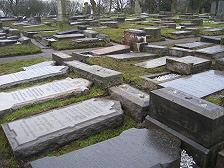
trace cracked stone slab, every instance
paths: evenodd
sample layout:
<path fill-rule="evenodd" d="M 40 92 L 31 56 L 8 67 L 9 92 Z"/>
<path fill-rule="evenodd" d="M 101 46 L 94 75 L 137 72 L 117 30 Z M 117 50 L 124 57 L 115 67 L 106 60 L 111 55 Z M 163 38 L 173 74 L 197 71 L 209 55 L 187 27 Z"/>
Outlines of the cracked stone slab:
<path fill-rule="evenodd" d="M 109 91 L 112 99 L 114 99 L 120 101 L 125 111 L 126 112 L 131 116 L 138 122 L 142 122 L 144 118 L 147 114 L 147 112 L 149 108 L 149 102 L 150 98 L 148 94 L 130 86 L 131 85 L 124 84 L 119 86 L 110 88 Z"/>
<path fill-rule="evenodd" d="M 68 78 L 67 79 L 55 81 L 50 83 L 48 83 L 41 85 L 28 88 L 10 92 L 4 92 L 0 93 L 0 103 L 1 101 L 0 108 L 0 116 L 10 112 L 12 110 L 26 105 L 35 104 L 49 100 L 68 96 L 73 94 L 76 95 L 80 94 L 85 91 L 87 91 L 90 86 L 91 86 L 91 82 L 85 79 L 79 78 L 74 79 Z"/>
<path fill-rule="evenodd" d="M 10 146 L 14 154 L 17 158 L 21 158 L 28 157 L 34 154 L 39 153 L 46 150 L 52 150 L 60 146 L 75 140 L 89 136 L 108 128 L 113 128 L 119 126 L 123 121 L 123 112 L 120 103 L 116 101 L 104 99 L 90 99 L 85 101 L 67 106 L 62 108 L 49 111 L 31 117 L 18 120 L 2 125 L 5 134 L 10 144 Z"/>
<path fill-rule="evenodd" d="M 32 69 L 26 70 L 27 71 L 22 71 L 10 74 L 0 76 L 0 88 L 5 88 L 10 87 L 15 85 L 24 83 L 38 80 L 56 76 L 65 74 L 67 72 L 68 68 L 69 67 L 63 66 L 48 66 L 44 67 Z"/>
<path fill-rule="evenodd" d="M 55 61 L 47 61 L 39 63 L 26 67 L 23 67 L 23 70 L 30 70 L 38 68 L 40 68 L 48 66 L 54 66 L 55 65 Z"/>
<path fill-rule="evenodd" d="M 123 132 L 120 135 L 116 137 L 102 142 L 73 152 L 56 157 L 46 157 L 32 162 L 28 165 L 32 168 L 63 168 L 61 167 L 72 168 L 76 167 L 81 168 L 154 168 L 158 167 L 158 165 L 164 168 L 178 167 L 180 163 L 180 140 L 171 135 L 161 131 L 157 131 L 156 129 L 139 129 L 133 128 Z"/>

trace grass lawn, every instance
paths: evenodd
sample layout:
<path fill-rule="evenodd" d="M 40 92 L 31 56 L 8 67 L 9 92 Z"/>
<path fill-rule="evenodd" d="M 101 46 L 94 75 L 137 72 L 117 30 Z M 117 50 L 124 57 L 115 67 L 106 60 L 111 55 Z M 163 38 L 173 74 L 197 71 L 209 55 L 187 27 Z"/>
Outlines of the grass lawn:
<path fill-rule="evenodd" d="M 14 56 L 25 55 L 41 53 L 41 49 L 36 46 L 32 44 L 15 44 L 13 45 L 12 45 L 0 47 L 0 57 L 9 57 Z"/>
<path fill-rule="evenodd" d="M 89 99 L 94 97 L 98 97 L 107 96 L 107 92 L 103 89 L 96 86 L 93 86 L 88 93 L 84 93 L 79 96 L 72 96 L 62 99 L 51 100 L 44 103 L 27 106 L 14 111 L 0 119 L 0 124 L 6 123 L 12 121 L 26 117 L 56 108 L 62 107 L 70 104 L 75 103 Z M 125 130 L 130 128 L 137 127 L 137 124 L 130 118 L 126 116 L 123 125 L 115 129 L 108 129 L 101 132 L 97 134 L 84 139 L 79 140 L 71 142 L 69 144 L 59 148 L 51 152 L 44 153 L 40 156 L 36 156 L 30 159 L 32 160 L 47 156 L 59 155 L 75 150 L 112 138 L 118 135 Z M 5 137 L 2 129 L 0 129 L 0 154 L 3 159 L 3 168 L 20 168 L 23 164 L 22 162 L 15 159 L 10 149 L 10 147 Z M 4 64 L 1 64 L 0 69 L 0 74 L 4 74 L 19 71 L 25 66 L 27 66 L 47 60 L 46 58 L 37 58 L 37 59 L 18 61 L 8 63 Z M 71 72 L 66 75 L 62 78 L 71 77 L 77 77 L 77 74 Z M 48 79 L 37 84 L 48 82 L 53 79 Z M 16 88 L 22 88 L 27 85 L 22 85 Z"/>

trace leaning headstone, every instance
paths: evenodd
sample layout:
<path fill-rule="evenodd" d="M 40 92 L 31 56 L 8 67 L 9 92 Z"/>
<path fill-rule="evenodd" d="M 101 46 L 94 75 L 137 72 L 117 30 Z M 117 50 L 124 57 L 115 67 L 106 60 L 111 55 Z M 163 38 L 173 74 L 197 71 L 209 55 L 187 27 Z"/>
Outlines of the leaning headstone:
<path fill-rule="evenodd" d="M 171 87 L 173 88 L 192 95 L 201 98 L 210 95 L 216 92 L 220 91 L 224 89 L 224 84 L 223 86 L 224 80 L 224 72 L 220 71 L 208 70 L 210 71 L 203 72 L 189 76 L 184 77 L 170 81 L 160 84 L 160 86 L 165 87 Z"/>
<path fill-rule="evenodd" d="M 205 48 L 197 50 L 196 49 L 195 55 L 198 56 L 204 57 L 209 59 L 213 59 L 220 58 L 224 57 L 224 46 L 222 45 L 216 45 L 214 46 Z"/>
<path fill-rule="evenodd" d="M 173 57 L 166 56 L 164 57 L 162 57 L 154 59 L 139 63 L 135 64 L 135 66 L 144 67 L 142 68 L 150 69 L 160 67 L 166 65 L 166 60 L 167 58 L 171 58 Z"/>
<path fill-rule="evenodd" d="M 53 53 L 52 55 L 52 59 L 57 62 L 55 63 L 58 65 L 63 65 L 65 61 L 71 61 L 75 59 L 72 57 L 73 56 L 60 52 L 56 52 L 58 53 Z"/>
<path fill-rule="evenodd" d="M 109 90 L 111 98 L 121 102 L 122 106 L 124 109 L 124 111 L 138 122 L 142 122 L 147 114 L 148 112 L 149 105 L 149 101 L 150 99 L 148 94 L 141 91 L 126 84 L 124 84 L 119 86 L 110 88 Z"/>
<path fill-rule="evenodd" d="M 79 78 L 75 79 L 67 78 L 67 79 L 56 81 L 42 85 L 32 87 L 15 91 L 11 92 L 4 92 L 0 93 L 0 99 L 2 103 L 1 102 L 0 109 L 0 116 L 1 116 L 12 111 L 13 110 L 18 108 L 24 106 L 32 104 L 40 103 L 48 100 L 53 99 L 64 97 L 74 94 L 74 95 L 78 95 L 83 92 L 89 89 L 87 88 L 90 87 L 91 83 L 87 80 Z"/>
<path fill-rule="evenodd" d="M 70 105 L 66 107 L 45 112 L 44 113 L 27 118 L 18 120 L 2 125 L 5 134 L 10 144 L 12 150 L 15 156 L 19 158 L 29 157 L 30 156 L 45 150 L 52 150 L 59 146 L 81 138 L 89 136 L 108 128 L 113 128 L 119 126 L 123 121 L 123 112 L 119 102 L 110 100 L 102 99 L 91 99 L 79 103 Z"/>
<path fill-rule="evenodd" d="M 153 54 L 141 52 L 139 53 L 132 52 L 128 53 L 122 54 L 106 55 L 106 56 L 114 59 L 126 61 L 133 61 L 142 60 L 155 58 L 156 56 L 157 55 Z"/>
<path fill-rule="evenodd" d="M 47 61 L 39 63 L 26 67 L 23 67 L 23 70 L 30 70 L 38 68 L 40 68 L 48 66 L 54 66 L 55 65 L 55 61 Z"/>
<path fill-rule="evenodd" d="M 166 61 L 166 68 L 171 71 L 179 74 L 183 74 L 187 75 L 196 73 L 204 71 L 207 69 L 209 69 L 212 63 L 210 60 L 197 57 L 191 56 L 185 56 L 187 57 L 177 58 L 167 58 Z"/>
<path fill-rule="evenodd" d="M 29 70 L 25 71 L 22 71 L 14 73 L 1 76 L 0 77 L 0 88 L 5 88 L 10 87 L 15 85 L 38 80 L 56 76 L 62 75 L 66 73 L 68 69 L 68 67 L 64 66 L 45 66 L 47 67 L 43 67 Z"/>
<path fill-rule="evenodd" d="M 98 85 L 99 85 L 105 88 L 109 88 L 109 87 L 121 84 L 123 81 L 122 73 L 96 65 L 90 65 L 77 61 L 69 61 L 64 63 L 69 66 L 73 71 L 77 72 L 82 76 L 92 81 Z"/>
<path fill-rule="evenodd" d="M 115 46 L 107 47 L 91 51 L 91 54 L 95 56 L 99 56 L 113 54 L 120 54 L 130 52 L 130 47 L 126 45 L 113 45 Z"/>
<path fill-rule="evenodd" d="M 31 162 L 29 166 L 32 168 L 42 168 L 46 167 L 51 168 L 59 168 L 64 167 L 71 168 L 75 167 L 82 168 L 133 168 L 145 168 L 178 167 L 180 158 L 180 142 L 178 139 L 171 135 L 161 131 L 157 131 L 156 129 L 140 129 L 132 128 L 122 133 L 118 136 L 114 138 L 102 142 L 61 156 L 55 157 L 48 157 L 38 160 Z"/>

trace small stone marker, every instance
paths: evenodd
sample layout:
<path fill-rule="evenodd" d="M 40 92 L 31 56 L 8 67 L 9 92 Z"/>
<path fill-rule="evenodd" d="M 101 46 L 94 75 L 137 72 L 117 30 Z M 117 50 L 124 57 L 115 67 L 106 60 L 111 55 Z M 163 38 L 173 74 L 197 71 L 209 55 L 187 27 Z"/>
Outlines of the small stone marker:
<path fill-rule="evenodd" d="M 173 57 L 166 56 L 164 57 L 162 57 L 154 59 L 139 63 L 135 64 L 137 66 L 142 67 L 148 69 L 150 69 L 160 67 L 166 65 L 166 60 L 167 58 L 171 58 Z"/>
<path fill-rule="evenodd" d="M 200 56 L 211 59 L 221 58 L 224 57 L 224 46 L 222 45 L 216 45 L 214 46 L 205 48 L 197 50 L 196 51 L 196 56 Z"/>
<path fill-rule="evenodd" d="M 224 80 L 224 72 L 220 71 L 211 70 L 209 71 L 204 72 L 197 74 L 195 74 L 190 76 L 184 77 L 170 81 L 160 84 L 160 86 L 165 87 L 171 87 L 181 91 L 192 95 L 200 98 L 203 97 L 207 96 L 216 92 L 220 91 L 224 89 L 224 84 L 223 86 Z"/>
<path fill-rule="evenodd" d="M 185 74 L 187 75 L 197 73 L 205 70 L 210 68 L 210 67 L 212 63 L 210 60 L 205 59 L 197 57 L 191 56 L 185 56 L 187 57 L 177 58 L 171 58 L 166 59 L 166 68 L 171 71 L 174 72 L 181 74 Z"/>
<path fill-rule="evenodd" d="M 148 94 L 141 91 L 126 84 L 124 84 L 119 86 L 110 88 L 109 90 L 111 95 L 111 98 L 121 102 L 122 106 L 126 112 L 138 122 L 142 122 L 147 114 L 149 106 L 149 101 L 150 99 Z"/>
<path fill-rule="evenodd" d="M 80 75 L 87 79 L 91 80 L 98 85 L 102 86 L 106 88 L 117 85 L 122 83 L 123 81 L 122 73 L 96 65 L 90 65 L 77 61 L 70 61 L 64 63 L 69 66 L 72 70 L 77 72 L 81 74 Z"/>
<path fill-rule="evenodd" d="M 129 52 L 131 53 L 119 54 L 111 55 L 107 55 L 105 56 L 110 57 L 114 59 L 129 61 L 145 60 L 146 59 L 154 58 L 157 56 L 154 54 L 146 53 L 140 52 L 142 53 Z"/>
<path fill-rule="evenodd" d="M 0 77 L 0 88 L 5 88 L 10 87 L 15 85 L 37 80 L 44 79 L 50 77 L 61 75 L 66 73 L 68 69 L 68 67 L 64 66 L 48 66 L 44 67 L 22 71 L 14 73 L 1 76 Z"/>
<path fill-rule="evenodd" d="M 203 48 L 210 47 L 215 44 L 203 42 L 194 42 L 192 43 L 178 44 L 174 45 L 177 47 L 188 49 L 194 50 Z"/>
<path fill-rule="evenodd" d="M 58 65 L 63 65 L 65 61 L 71 61 L 75 59 L 72 57 L 73 56 L 60 52 L 56 52 L 58 53 L 53 53 L 52 55 L 52 59 L 57 62 L 55 63 Z"/>
<path fill-rule="evenodd" d="M 154 54 L 156 54 L 160 56 L 163 56 L 168 55 L 168 51 L 169 51 L 167 47 L 166 46 L 152 45 L 148 45 L 144 46 L 144 51 L 147 52 Z"/>
<path fill-rule="evenodd" d="M 180 158 L 180 141 L 173 136 L 164 132 L 158 131 L 155 129 L 139 129 L 133 128 L 124 132 L 120 135 L 116 137 L 88 147 L 61 156 L 55 157 L 48 157 L 34 161 L 29 164 L 30 168 L 61 168 L 63 167 L 72 168 L 76 167 L 81 168 L 149 168 L 172 167 L 178 167 Z"/>
<path fill-rule="evenodd" d="M 2 102 L 0 106 L 0 116 L 8 112 L 13 109 L 17 109 L 18 108 L 26 105 L 38 103 L 52 99 L 60 98 L 61 97 L 65 97 L 72 94 L 77 95 L 89 89 L 87 88 L 90 87 L 91 83 L 87 80 L 79 78 L 75 79 L 67 78 L 67 79 L 56 81 L 42 85 L 38 86 L 31 87 L 26 89 L 19 90 L 11 92 L 4 92 L 0 93 L 0 101 Z"/>
<path fill-rule="evenodd" d="M 102 48 L 103 49 L 99 49 L 91 51 L 92 55 L 99 56 L 103 55 L 116 54 L 120 54 L 130 52 L 130 47 L 126 45 L 114 45 L 114 46 Z"/>
<path fill-rule="evenodd" d="M 91 135 L 108 128 L 112 128 L 120 125 L 123 121 L 123 112 L 119 102 L 110 100 L 102 99 L 91 99 L 79 103 L 70 105 L 66 107 L 60 108 L 27 118 L 18 120 L 2 125 L 4 131 L 12 149 L 16 157 L 21 158 L 27 157 L 45 150 L 50 150 L 54 149 L 59 146 L 78 139 Z"/>
<path fill-rule="evenodd" d="M 71 39 L 80 38 L 84 38 L 85 37 L 84 34 L 65 34 L 63 35 L 54 35 L 52 36 L 58 40 L 65 39 Z"/>
<path fill-rule="evenodd" d="M 47 61 L 39 63 L 26 67 L 23 67 L 23 70 L 30 70 L 38 68 L 40 68 L 48 66 L 54 66 L 55 65 L 55 61 Z"/>

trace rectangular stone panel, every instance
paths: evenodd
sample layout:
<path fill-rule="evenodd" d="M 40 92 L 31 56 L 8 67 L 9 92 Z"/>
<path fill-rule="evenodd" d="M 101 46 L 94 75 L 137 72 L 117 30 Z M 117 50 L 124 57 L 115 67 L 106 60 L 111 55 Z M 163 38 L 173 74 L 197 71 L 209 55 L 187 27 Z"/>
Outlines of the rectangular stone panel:
<path fill-rule="evenodd" d="M 191 43 L 177 44 L 174 46 L 187 49 L 192 49 L 192 50 L 204 48 L 209 47 L 215 44 L 203 42 L 193 42 Z"/>
<path fill-rule="evenodd" d="M 224 140 L 224 135 L 223 133 L 224 129 L 223 125 L 224 121 L 224 108 L 188 94 L 172 88 L 163 88 L 161 89 L 152 91 L 150 95 L 150 111 L 149 115 L 153 118 L 157 120 L 175 130 L 191 139 L 196 142 L 208 148 L 221 142 Z"/>
<path fill-rule="evenodd" d="M 120 84 L 123 82 L 123 78 L 122 73 L 96 65 L 90 65 L 77 61 L 69 61 L 65 63 L 74 71 L 78 72 L 82 76 L 87 79 L 88 79 L 101 86 L 106 88 Z"/>
<path fill-rule="evenodd" d="M 47 61 L 39 63 L 26 67 L 23 67 L 23 70 L 30 70 L 38 68 L 40 68 L 48 66 L 54 66 L 55 65 L 55 61 Z"/>
<path fill-rule="evenodd" d="M 207 42 L 217 44 L 221 44 L 221 39 L 224 38 L 224 36 L 201 36 L 201 37 L 200 41 L 205 42 Z"/>
<path fill-rule="evenodd" d="M 123 112 L 119 102 L 105 99 L 91 99 L 79 103 L 70 105 L 62 108 L 53 110 L 37 115 L 27 118 L 18 120 L 2 125 L 5 134 L 10 144 L 12 150 L 16 157 L 21 158 L 27 157 L 45 150 L 50 150 L 54 149 L 59 146 L 63 145 L 71 141 L 91 135 L 108 128 L 112 128 L 118 126 L 122 123 L 123 119 Z"/>
<path fill-rule="evenodd" d="M 45 67 L 37 68 L 24 71 L 22 71 L 10 74 L 0 76 L 0 88 L 4 88 L 13 86 L 15 85 L 37 80 L 44 79 L 50 77 L 61 75 L 66 73 L 68 69 L 68 67 L 64 66 L 47 66 Z"/>
<path fill-rule="evenodd" d="M 161 131 L 161 132 L 154 129 L 138 129 L 135 128 L 127 130 L 120 135 L 116 137 L 102 142 L 64 155 L 56 157 L 47 157 L 32 162 L 28 165 L 32 168 L 60 168 L 64 167 L 69 168 L 134 168 L 158 168 L 165 167 L 169 168 L 174 167 L 179 167 L 180 151 L 180 142 L 178 139 L 171 135 Z"/>
<path fill-rule="evenodd" d="M 70 39 L 73 38 L 71 39 L 80 38 L 84 38 L 85 37 L 84 34 L 66 34 L 62 35 L 54 35 L 53 37 L 59 40 L 64 39 Z"/>
<path fill-rule="evenodd" d="M 171 71 L 181 74 L 183 74 L 187 75 L 197 73 L 205 70 L 210 68 L 210 67 L 212 63 L 210 60 L 205 59 L 197 57 L 191 56 L 187 56 L 185 57 L 179 58 L 175 58 L 167 59 L 166 62 L 166 68 Z"/>
<path fill-rule="evenodd" d="M 92 55 L 100 56 L 101 55 L 105 55 L 116 54 L 120 54 L 130 52 L 130 46 L 124 45 L 116 45 L 108 47 L 107 47 L 91 51 Z"/>
<path fill-rule="evenodd" d="M 66 54 L 62 52 L 56 52 L 58 53 L 53 53 L 52 55 L 52 59 L 57 62 L 55 63 L 58 65 L 63 65 L 65 61 L 71 61 L 75 59 L 70 55 Z"/>
<path fill-rule="evenodd" d="M 19 108 L 20 107 L 27 105 L 34 104 L 46 101 L 52 99 L 54 99 L 68 96 L 73 94 L 76 95 L 80 94 L 85 91 L 87 91 L 91 84 L 89 81 L 81 78 L 71 79 L 72 78 L 67 78 L 67 79 L 56 81 L 49 83 L 24 89 L 19 90 L 11 92 L 4 92 L 0 93 L 0 103 L 1 101 L 0 108 L 0 116 L 5 114 L 6 113 L 10 112 L 10 110 Z"/>
<path fill-rule="evenodd" d="M 111 55 L 107 55 L 107 57 L 111 57 L 111 58 L 120 60 L 129 61 L 145 60 L 146 59 L 155 58 L 156 56 L 155 54 L 145 53 L 141 53 L 129 52 L 131 53 L 119 54 Z"/>
<path fill-rule="evenodd" d="M 194 51 L 189 49 L 187 49 L 176 47 L 172 47 L 170 48 L 169 49 L 169 54 L 170 56 L 181 57 L 192 55 L 194 54 Z"/>
<path fill-rule="evenodd" d="M 109 89 L 112 100 L 113 99 L 120 101 L 125 111 L 126 112 L 138 122 L 142 122 L 147 114 L 149 106 L 149 101 L 150 99 L 148 94 L 141 91 L 126 84 L 121 85 L 116 87 L 113 87 Z"/>
<path fill-rule="evenodd" d="M 205 48 L 197 50 L 196 49 L 195 55 L 198 56 L 199 56 L 211 59 L 222 58 L 224 57 L 224 46 L 222 45 L 216 45 L 214 46 Z"/>
<path fill-rule="evenodd" d="M 224 89 L 224 72 L 220 71 L 217 71 L 211 70 L 209 71 L 208 71 L 196 74 L 189 76 L 184 77 L 170 81 L 160 84 L 160 86 L 165 87 L 171 87 L 184 92 L 200 98 L 205 97 L 216 92 L 220 91 Z"/>
<path fill-rule="evenodd" d="M 159 55 L 159 56 L 163 56 L 167 55 L 169 50 L 168 49 L 166 46 L 152 45 L 145 45 L 143 50 L 146 52 Z"/>

